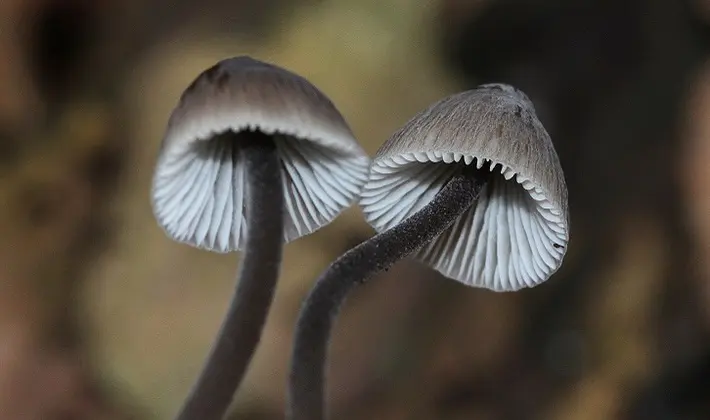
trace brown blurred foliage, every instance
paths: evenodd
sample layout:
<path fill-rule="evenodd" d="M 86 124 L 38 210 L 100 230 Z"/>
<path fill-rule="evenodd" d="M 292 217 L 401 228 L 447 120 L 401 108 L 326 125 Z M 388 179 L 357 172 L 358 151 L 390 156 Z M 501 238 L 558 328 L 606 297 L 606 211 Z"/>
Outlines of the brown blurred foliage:
<path fill-rule="evenodd" d="M 147 196 L 154 157 L 171 106 L 196 74 L 220 58 L 247 53 L 298 71 L 328 93 L 346 116 L 366 150 L 373 154 L 386 137 L 420 108 L 452 91 L 491 81 L 513 83 L 530 95 L 558 150 L 569 183 L 572 225 L 571 247 L 562 270 L 545 285 L 521 293 L 497 294 L 457 285 L 412 262 L 404 262 L 353 295 L 339 322 L 333 344 L 329 387 L 334 419 L 710 419 L 710 180 L 710 21 L 705 0 L 556 1 L 548 0 L 324 0 L 318 1 L 228 0 L 2 0 L 0 8 L 0 239 L 0 419 L 91 419 L 170 418 L 199 369 L 225 309 L 234 278 L 236 257 L 215 256 L 170 242 L 154 224 Z M 301 301 L 316 275 L 334 258 L 372 233 L 354 208 L 326 228 L 287 247 L 281 282 L 261 347 L 234 406 L 233 419 L 281 419 L 292 327 Z"/>

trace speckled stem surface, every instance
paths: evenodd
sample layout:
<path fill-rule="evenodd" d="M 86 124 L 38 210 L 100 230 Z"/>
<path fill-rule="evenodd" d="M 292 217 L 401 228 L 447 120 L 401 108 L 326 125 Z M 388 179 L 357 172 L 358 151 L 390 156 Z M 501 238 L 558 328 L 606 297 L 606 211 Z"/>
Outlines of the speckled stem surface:
<path fill-rule="evenodd" d="M 410 255 L 434 239 L 453 224 L 457 218 L 467 210 L 478 197 L 489 176 L 487 169 L 480 171 L 471 166 L 466 166 L 449 181 L 429 204 L 398 225 L 373 237 L 350 250 L 333 262 L 317 281 L 307 298 L 297 321 L 289 384 L 286 419 L 291 420 L 321 420 L 325 418 L 325 369 L 327 352 L 332 326 L 340 308 L 351 290 L 376 274 L 391 267 L 396 262 Z"/>
<path fill-rule="evenodd" d="M 226 412 L 260 340 L 262 332 L 273 297 L 279 273 L 283 247 L 283 193 L 280 163 L 273 140 L 268 136 L 259 132 L 240 132 L 231 140 L 239 143 L 234 153 L 243 153 L 246 159 L 247 193 L 246 207 L 247 241 L 237 286 L 224 321 L 203 370 L 178 415 L 177 420 L 221 420 Z"/>

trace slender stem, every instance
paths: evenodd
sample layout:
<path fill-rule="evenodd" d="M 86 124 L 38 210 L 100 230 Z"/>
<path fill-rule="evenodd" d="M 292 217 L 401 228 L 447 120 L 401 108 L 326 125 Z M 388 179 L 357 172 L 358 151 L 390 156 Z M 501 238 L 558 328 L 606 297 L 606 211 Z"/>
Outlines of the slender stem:
<path fill-rule="evenodd" d="M 176 419 L 183 420 L 220 420 L 227 410 L 259 342 L 273 297 L 279 273 L 283 246 L 283 189 L 281 181 L 281 169 L 274 142 L 267 136 L 258 132 L 240 132 L 228 140 L 234 142 L 233 149 L 237 153 L 243 153 L 245 158 L 247 182 L 246 219 L 247 225 L 246 247 L 241 266 L 238 283 L 223 324 L 201 374 Z"/>
<path fill-rule="evenodd" d="M 345 298 L 354 287 L 363 283 L 374 275 L 390 267 L 396 262 L 412 254 L 433 240 L 454 223 L 456 219 L 468 209 L 477 198 L 487 179 L 487 174 L 471 166 L 465 168 L 451 179 L 429 204 L 398 225 L 373 237 L 350 250 L 333 262 L 317 281 L 303 305 L 297 324 L 291 366 L 287 413 L 287 420 L 323 420 L 325 410 L 324 391 L 326 354 L 332 325 Z"/>

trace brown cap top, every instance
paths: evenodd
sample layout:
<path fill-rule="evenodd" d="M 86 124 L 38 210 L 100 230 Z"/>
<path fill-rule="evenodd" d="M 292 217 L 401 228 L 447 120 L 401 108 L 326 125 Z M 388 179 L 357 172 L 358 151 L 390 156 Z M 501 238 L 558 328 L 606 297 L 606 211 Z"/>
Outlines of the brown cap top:
<path fill-rule="evenodd" d="M 219 135 L 229 131 L 257 130 L 272 135 L 282 162 L 286 207 L 284 241 L 290 241 L 314 231 L 333 220 L 340 212 L 356 200 L 367 178 L 370 159 L 358 144 L 346 122 L 329 98 L 304 78 L 279 67 L 247 57 L 238 57 L 224 60 L 200 74 L 182 95 L 170 118 L 161 146 L 152 186 L 152 202 L 156 220 L 171 238 L 197 247 L 223 252 L 241 249 L 245 242 L 245 174 L 241 154 L 233 152 L 236 146 Z"/>
<path fill-rule="evenodd" d="M 481 169 L 485 163 L 496 174 L 485 187 L 478 201 L 443 234 L 416 254 L 416 258 L 432 266 L 443 274 L 466 284 L 502 291 L 534 286 L 550 277 L 560 266 L 566 251 L 569 232 L 567 189 L 559 159 L 548 134 L 536 116 L 534 107 L 525 94 L 509 85 L 487 84 L 472 90 L 450 96 L 422 111 L 391 136 L 378 152 L 372 163 L 370 178 L 364 189 L 360 203 L 369 223 L 379 231 L 391 228 L 429 203 L 457 169 L 455 164 L 474 164 Z"/>

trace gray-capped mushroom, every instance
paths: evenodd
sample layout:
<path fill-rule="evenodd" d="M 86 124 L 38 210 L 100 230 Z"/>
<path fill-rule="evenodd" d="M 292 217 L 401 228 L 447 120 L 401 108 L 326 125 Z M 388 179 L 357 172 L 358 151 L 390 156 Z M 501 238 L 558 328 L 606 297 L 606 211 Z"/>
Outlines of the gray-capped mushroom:
<path fill-rule="evenodd" d="M 539 284 L 558 269 L 566 252 L 569 230 L 566 186 L 558 158 L 547 132 L 537 118 L 532 103 L 523 93 L 509 85 L 489 84 L 442 99 L 414 116 L 381 147 L 372 163 L 370 175 L 360 202 L 367 219 L 380 233 L 345 253 L 323 273 L 307 298 L 298 319 L 291 365 L 287 417 L 291 420 L 320 420 L 324 418 L 324 373 L 330 331 L 339 309 L 349 292 L 356 286 L 405 257 L 414 256 L 450 277 L 467 284 L 499 291 L 514 290 Z"/>
<path fill-rule="evenodd" d="M 413 256 L 447 276 L 469 285 L 501 291 L 532 287 L 548 279 L 560 266 L 567 249 L 569 226 L 566 182 L 556 152 L 548 134 L 536 116 L 534 107 L 525 94 L 509 85 L 487 84 L 476 89 L 451 96 L 422 111 L 390 138 L 373 159 L 370 178 L 364 189 L 360 203 L 368 222 L 378 231 L 390 229 L 425 206 L 460 168 L 461 164 L 487 168 L 493 175 L 474 204 L 449 229 Z"/>
<path fill-rule="evenodd" d="M 275 144 L 283 175 L 285 213 L 283 238 L 287 242 L 310 233 L 330 222 L 356 199 L 367 177 L 370 160 L 355 139 L 345 120 L 330 100 L 306 79 L 277 66 L 242 56 L 222 61 L 204 72 L 187 88 L 170 118 L 156 167 L 152 191 L 153 208 L 157 220 L 171 238 L 197 247 L 219 252 L 226 252 L 243 249 L 246 242 L 246 168 L 244 155 L 239 153 L 239 141 L 234 139 L 234 134 L 257 132 L 264 134 Z"/>
<path fill-rule="evenodd" d="M 200 74 L 182 95 L 169 120 L 167 130 L 161 146 L 153 179 L 151 199 L 156 220 L 171 239 L 196 247 L 222 253 L 240 250 L 245 251 L 237 288 L 216 342 L 201 374 L 179 414 L 178 419 L 221 420 L 239 384 L 259 340 L 275 289 L 284 243 L 310 233 L 330 222 L 356 200 L 367 178 L 370 159 L 359 146 L 345 120 L 327 96 L 304 78 L 277 66 L 243 56 L 224 60 Z"/>

